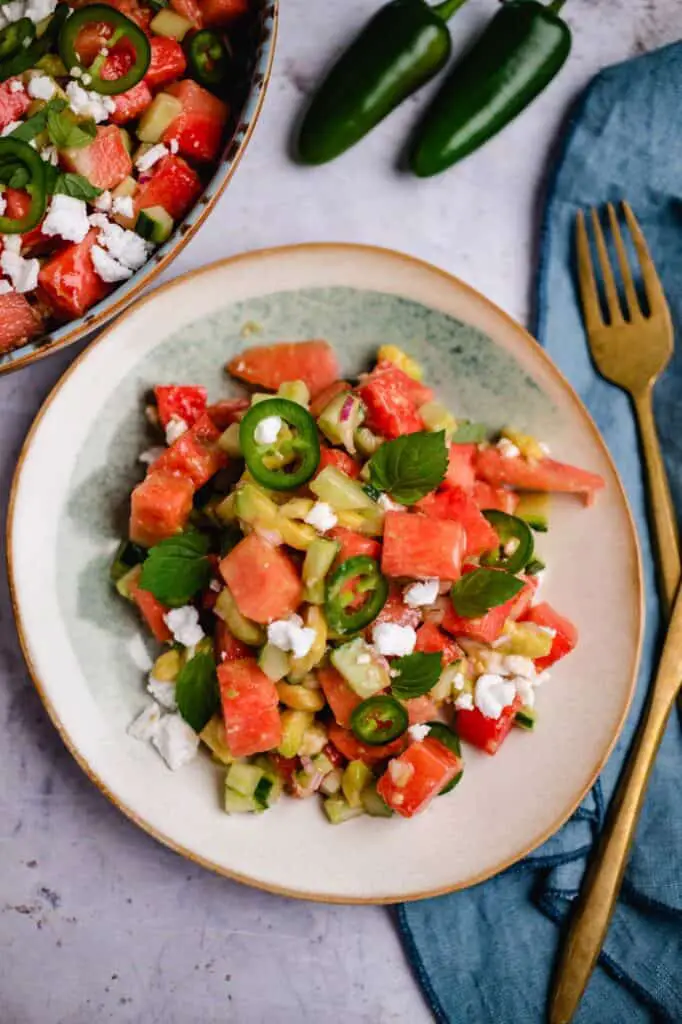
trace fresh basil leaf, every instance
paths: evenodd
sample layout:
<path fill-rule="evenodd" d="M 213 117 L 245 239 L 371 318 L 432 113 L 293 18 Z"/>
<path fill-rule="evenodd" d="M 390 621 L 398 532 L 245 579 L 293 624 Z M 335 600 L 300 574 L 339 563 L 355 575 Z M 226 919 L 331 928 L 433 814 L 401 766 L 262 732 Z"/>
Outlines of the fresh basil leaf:
<path fill-rule="evenodd" d="M 102 194 L 102 189 L 98 188 L 90 183 L 88 179 L 79 174 L 70 172 L 58 173 L 54 179 L 50 191 L 54 194 L 62 194 L 82 200 L 89 201 L 95 199 Z"/>
<path fill-rule="evenodd" d="M 47 125 L 49 111 L 59 114 L 67 107 L 66 101 L 60 98 L 52 100 L 41 110 L 26 120 L 13 131 L 10 135 L 11 138 L 23 141 L 30 142 L 45 130 Z"/>
<path fill-rule="evenodd" d="M 209 542 L 207 537 L 195 531 L 189 531 L 162 541 L 151 548 L 143 565 L 139 587 L 150 592 L 160 601 L 170 607 L 182 607 L 209 584 L 211 574 L 211 565 L 207 556 Z"/>
<path fill-rule="evenodd" d="M 442 484 L 447 470 L 448 458 L 444 431 L 432 433 L 425 431 L 402 436 L 394 440 L 384 442 L 370 460 L 370 482 L 373 487 L 389 493 L 394 500 L 405 505 L 412 505 Z"/>
<path fill-rule="evenodd" d="M 517 595 L 524 587 L 524 581 L 504 571 L 483 568 L 479 568 L 461 577 L 451 588 L 451 600 L 457 615 L 466 618 L 477 618 L 482 616 L 489 610 L 505 603 Z"/>
<path fill-rule="evenodd" d="M 81 148 L 88 145 L 95 139 L 97 130 L 96 124 L 93 118 L 76 121 L 73 115 L 67 110 L 59 111 L 50 106 L 47 110 L 47 130 L 50 140 L 58 149 L 73 148 Z"/>
<path fill-rule="evenodd" d="M 200 732 L 219 708 L 219 695 L 214 656 L 209 651 L 199 651 L 181 669 L 176 681 L 175 694 L 179 712 L 185 720 L 196 732 Z"/>
<path fill-rule="evenodd" d="M 441 653 L 437 652 L 428 653 L 418 652 L 396 659 L 391 666 L 391 672 L 397 671 L 398 675 L 392 678 L 391 688 L 394 696 L 402 700 L 406 700 L 424 695 L 430 691 L 436 684 L 440 676 L 442 665 Z"/>
<path fill-rule="evenodd" d="M 462 421 L 457 427 L 451 438 L 452 443 L 458 444 L 481 443 L 488 439 L 488 429 L 485 424 L 481 424 L 467 421 Z"/>

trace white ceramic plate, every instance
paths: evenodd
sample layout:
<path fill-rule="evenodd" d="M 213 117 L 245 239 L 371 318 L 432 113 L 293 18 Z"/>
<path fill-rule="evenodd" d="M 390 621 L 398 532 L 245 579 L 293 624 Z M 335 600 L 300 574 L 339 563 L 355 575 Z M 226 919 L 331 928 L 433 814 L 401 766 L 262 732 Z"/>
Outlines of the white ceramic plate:
<path fill-rule="evenodd" d="M 617 737 L 629 705 L 638 662 L 642 614 L 640 566 L 636 538 L 624 494 L 607 451 L 581 403 L 537 344 L 502 312 L 456 279 L 404 255 L 363 247 L 324 244 L 247 254 L 174 281 L 131 308 L 82 355 L 49 397 L 28 438 L 16 473 L 8 524 L 10 577 L 19 631 L 34 681 L 57 728 L 80 765 L 117 806 L 162 842 L 221 873 L 270 890 L 311 899 L 378 902 L 414 899 L 471 885 L 505 868 L 540 844 L 566 820 L 595 779 Z M 208 384 L 213 398 L 228 394 L 232 386 L 220 370 L 230 355 L 256 341 L 298 340 L 323 336 L 339 348 L 345 372 L 358 372 L 381 343 L 394 342 L 416 354 L 427 367 L 427 378 L 456 412 L 500 426 L 510 421 L 545 438 L 557 457 L 603 474 L 608 485 L 590 510 L 571 497 L 554 501 L 550 532 L 537 543 L 550 568 L 542 596 L 577 623 L 582 637 L 577 651 L 558 666 L 538 698 L 539 723 L 534 735 L 515 730 L 495 758 L 467 749 L 465 777 L 457 790 L 412 821 L 359 818 L 335 828 L 328 825 L 317 800 L 284 799 L 267 815 L 228 817 L 220 809 L 221 773 L 206 756 L 171 774 L 153 749 L 125 735 L 127 725 L 144 703 L 141 627 L 107 582 L 107 565 L 121 531 L 129 489 L 141 473 L 136 456 L 148 443 L 142 411 L 144 390 L 162 381 Z M 245 340 L 244 325 L 257 323 L 262 333 Z"/>

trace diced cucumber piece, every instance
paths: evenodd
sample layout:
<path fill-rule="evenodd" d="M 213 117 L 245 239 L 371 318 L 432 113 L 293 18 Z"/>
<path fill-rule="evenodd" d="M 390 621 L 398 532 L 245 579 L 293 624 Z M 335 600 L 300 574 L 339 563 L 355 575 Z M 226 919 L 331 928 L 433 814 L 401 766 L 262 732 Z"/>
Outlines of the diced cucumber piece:
<path fill-rule="evenodd" d="M 256 812 L 260 809 L 253 796 L 245 796 L 225 786 L 224 804 L 225 810 L 228 814 L 243 813 L 252 813 Z"/>
<path fill-rule="evenodd" d="M 227 746 L 224 723 L 221 715 L 216 714 L 209 721 L 199 735 L 201 739 L 211 751 L 213 755 L 217 760 L 226 765 L 231 765 L 235 760 Z"/>
<path fill-rule="evenodd" d="M 267 643 L 262 649 L 259 656 L 258 663 L 260 668 L 273 682 L 277 682 L 286 676 L 290 668 L 290 659 L 288 654 L 280 649 L 271 644 Z"/>
<path fill-rule="evenodd" d="M 331 655 L 332 664 L 344 677 L 349 685 L 358 696 L 365 699 L 388 687 L 390 683 L 390 679 L 387 668 L 379 661 L 373 648 L 360 636 L 355 639 L 336 648 Z"/>
<path fill-rule="evenodd" d="M 370 816 L 383 817 L 391 817 L 393 812 L 377 792 L 376 783 L 372 783 L 363 789 L 361 796 L 362 805 L 365 812 Z"/>
<path fill-rule="evenodd" d="M 288 500 L 283 504 L 279 506 L 279 513 L 283 516 L 289 519 L 297 519 L 301 520 L 305 518 L 314 506 L 312 499 L 298 497 Z"/>
<path fill-rule="evenodd" d="M 158 143 L 173 120 L 181 114 L 183 108 L 181 102 L 171 95 L 161 92 L 153 100 L 140 119 L 137 130 L 137 136 L 141 142 L 153 144 Z M 154 21 L 166 13 L 173 18 L 179 17 L 172 12 L 161 12 Z"/>
<path fill-rule="evenodd" d="M 132 601 L 132 597 L 130 587 L 138 581 L 140 573 L 139 566 L 135 566 L 117 580 L 115 584 L 116 589 L 121 596 L 128 601 Z"/>
<path fill-rule="evenodd" d="M 346 767 L 343 773 L 341 786 L 343 794 L 347 802 L 350 807 L 362 807 L 361 795 L 364 788 L 368 785 L 372 778 L 372 773 L 370 769 L 363 761 L 357 760 L 352 760 Z"/>
<path fill-rule="evenodd" d="M 337 516 L 339 525 L 368 536 L 379 536 L 383 534 L 384 526 L 384 511 L 379 505 L 374 505 L 374 508 L 370 508 L 358 510 L 343 510 L 338 512 Z"/>
<path fill-rule="evenodd" d="M 364 409 L 359 399 L 348 392 L 342 392 L 333 398 L 318 417 L 318 425 L 323 434 L 334 444 L 344 446 L 351 454 L 355 454 L 356 450 L 354 436 L 364 417 Z"/>
<path fill-rule="evenodd" d="M 327 796 L 331 796 L 340 792 L 341 787 L 342 773 L 340 769 L 335 768 L 325 775 L 320 785 L 320 791 Z"/>
<path fill-rule="evenodd" d="M 147 550 L 129 540 L 122 540 L 116 552 L 110 568 L 110 579 L 115 583 L 130 572 L 131 569 L 141 564 L 147 558 Z"/>
<path fill-rule="evenodd" d="M 368 427 L 361 426 L 355 431 L 354 440 L 358 450 L 364 456 L 369 457 L 376 452 L 383 442 L 383 438 L 374 434 Z"/>
<path fill-rule="evenodd" d="M 516 430 L 510 427 L 505 427 L 501 432 L 501 436 L 512 442 L 519 450 L 522 456 L 529 459 L 540 461 L 546 457 L 546 452 L 538 440 L 531 435 Z"/>
<path fill-rule="evenodd" d="M 339 545 L 336 541 L 319 538 L 314 540 L 308 549 L 302 566 L 302 578 L 304 586 L 303 600 L 311 604 L 320 605 L 324 604 L 325 598 L 325 579 L 339 550 Z"/>
<path fill-rule="evenodd" d="M 116 188 L 112 190 L 112 198 L 119 198 L 132 197 L 135 193 L 137 189 L 137 182 L 133 177 L 128 176 L 122 180 Z"/>
<path fill-rule="evenodd" d="M 264 773 L 262 769 L 253 764 L 239 762 L 235 762 L 230 767 L 226 776 L 226 786 L 243 796 L 250 797 L 254 795 L 256 788 L 263 777 Z"/>
<path fill-rule="evenodd" d="M 320 755 L 327 744 L 328 740 L 327 732 L 323 725 L 314 722 L 306 731 L 300 746 L 299 751 L 300 756 L 309 756 Z"/>
<path fill-rule="evenodd" d="M 433 432 L 444 430 L 448 436 L 451 436 L 457 428 L 457 421 L 450 411 L 443 405 L 435 401 L 430 401 L 419 407 L 419 413 L 427 429 Z"/>
<path fill-rule="evenodd" d="M 296 403 L 307 409 L 310 401 L 310 392 L 304 381 L 298 380 L 289 382 L 285 382 L 281 384 L 277 392 L 278 396 Z"/>
<path fill-rule="evenodd" d="M 236 638 L 251 646 L 261 646 L 265 641 L 265 632 L 261 626 L 241 614 L 229 589 L 225 587 L 219 594 L 213 612 L 223 619 Z"/>
<path fill-rule="evenodd" d="M 154 206 L 140 210 L 135 225 L 135 232 L 146 240 L 160 245 L 167 240 L 172 233 L 174 225 L 173 219 L 162 206 Z"/>
<path fill-rule="evenodd" d="M 545 657 L 550 653 L 553 643 L 553 637 L 538 625 L 530 622 L 514 622 L 510 620 L 505 624 L 504 635 L 507 639 L 505 644 L 500 646 L 501 652 L 505 654 L 517 655 L 532 659 Z"/>
<path fill-rule="evenodd" d="M 338 795 L 334 795 L 327 798 L 324 802 L 324 810 L 331 824 L 339 824 L 361 815 L 365 812 L 362 807 L 350 807 L 344 798 Z"/>
<path fill-rule="evenodd" d="M 463 693 L 473 692 L 473 683 L 468 673 L 468 663 L 463 659 L 459 659 L 443 669 L 437 685 L 429 692 L 433 700 L 443 700 L 450 696 L 456 697 Z"/>
<path fill-rule="evenodd" d="M 274 781 L 270 778 L 263 776 L 258 783 L 253 795 L 257 805 L 264 810 L 271 806 L 271 800 L 275 785 Z"/>
<path fill-rule="evenodd" d="M 334 766 L 332 762 L 326 754 L 320 752 L 320 753 L 312 757 L 312 762 L 315 769 L 317 771 L 324 775 L 328 774 L 334 770 Z"/>
<path fill-rule="evenodd" d="M 521 495 L 515 514 L 519 518 L 524 519 L 532 529 L 538 532 L 547 532 L 549 525 L 549 518 L 550 496 L 544 493 L 528 492 Z"/>
<path fill-rule="evenodd" d="M 297 756 L 306 731 L 313 721 L 313 713 L 289 709 L 281 713 L 282 737 L 277 750 L 283 757 L 292 758 Z"/>
<path fill-rule="evenodd" d="M 238 517 L 236 511 L 236 503 L 237 491 L 233 491 L 216 506 L 215 513 L 217 517 L 222 523 L 229 524 L 236 524 Z"/>
<path fill-rule="evenodd" d="M 226 429 L 218 440 L 218 446 L 229 456 L 233 458 L 240 458 L 242 455 L 240 440 L 240 427 L 238 423 L 232 423 Z"/>
<path fill-rule="evenodd" d="M 318 536 L 315 530 L 309 525 L 289 519 L 281 515 L 278 506 L 262 489 L 249 482 L 235 492 L 234 509 L 239 519 L 252 526 L 258 525 L 261 529 L 269 530 L 280 535 L 286 544 L 300 550 L 306 550 Z M 223 519 L 222 502 L 217 511 Z"/>
<path fill-rule="evenodd" d="M 526 707 L 524 707 L 515 713 L 514 725 L 528 731 L 532 731 L 535 727 L 537 716 L 536 710 Z"/>
<path fill-rule="evenodd" d="M 365 492 L 362 485 L 333 466 L 327 466 L 322 471 L 309 485 L 310 489 L 319 499 L 328 503 L 335 511 L 350 510 L 374 510 L 378 507 Z"/>
<path fill-rule="evenodd" d="M 163 8 L 152 20 L 150 24 L 150 28 L 155 34 L 182 41 L 187 33 L 193 28 L 192 22 L 170 10 Z"/>

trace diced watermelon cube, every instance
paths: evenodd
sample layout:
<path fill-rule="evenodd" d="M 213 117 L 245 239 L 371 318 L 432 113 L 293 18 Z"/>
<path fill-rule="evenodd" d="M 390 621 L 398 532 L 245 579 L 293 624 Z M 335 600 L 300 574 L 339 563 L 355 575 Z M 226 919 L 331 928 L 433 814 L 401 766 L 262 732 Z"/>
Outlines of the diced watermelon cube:
<path fill-rule="evenodd" d="M 335 352 L 326 341 L 312 340 L 298 343 L 279 343 L 271 345 L 253 347 L 233 358 L 226 366 L 230 374 L 254 386 L 275 392 L 282 383 L 301 379 L 308 387 L 313 396 L 325 389 L 338 378 L 339 369 Z"/>
<path fill-rule="evenodd" d="M 39 283 L 55 315 L 62 318 L 74 318 L 82 316 L 88 308 L 108 294 L 112 286 L 104 282 L 95 271 L 90 254 L 98 233 L 96 229 L 89 232 L 83 242 L 70 244 L 59 250 L 45 261 L 39 273 Z"/>
<path fill-rule="evenodd" d="M 303 589 L 299 573 L 290 558 L 282 551 L 254 533 L 244 538 L 220 562 L 220 571 L 232 594 L 240 612 L 246 617 L 260 623 L 266 623 L 287 617 L 295 611 L 301 602 Z"/>
<path fill-rule="evenodd" d="M 196 29 L 201 28 L 203 24 L 202 9 L 200 3 L 195 0 L 170 0 L 170 5 L 173 10 L 192 24 Z"/>
<path fill-rule="evenodd" d="M 161 385 L 154 388 L 158 414 L 161 425 L 164 429 L 173 417 L 177 417 L 183 420 L 188 426 L 192 426 L 202 414 L 207 411 L 207 389 L 202 386 L 174 385 Z"/>
<path fill-rule="evenodd" d="M 315 476 L 319 475 L 322 470 L 328 466 L 333 466 L 353 479 L 359 478 L 361 467 L 351 456 L 341 449 L 336 448 L 332 448 L 322 445 L 320 452 L 320 461 Z"/>
<path fill-rule="evenodd" d="M 32 102 L 19 77 L 14 76 L 3 81 L 0 87 L 0 129 L 4 128 L 11 123 L 21 119 Z M 20 90 L 14 91 L 12 87 L 17 83 L 22 86 Z"/>
<path fill-rule="evenodd" d="M 115 109 L 110 115 L 111 120 L 118 125 L 123 124 L 140 117 L 152 101 L 152 93 L 147 83 L 143 79 L 130 89 L 111 98 L 115 104 Z"/>
<path fill-rule="evenodd" d="M 140 184 L 134 198 L 136 211 L 158 205 L 162 206 L 175 221 L 180 220 L 188 211 L 200 194 L 202 187 L 200 179 L 194 170 L 179 156 L 169 154 L 153 166 L 151 178 Z"/>
<path fill-rule="evenodd" d="M 93 186 L 106 190 L 113 189 L 132 172 L 132 160 L 124 144 L 121 132 L 116 125 L 97 126 L 96 138 L 87 146 L 80 148 L 69 148 L 60 151 L 60 160 L 66 170 L 80 174 L 88 179 Z"/>
<path fill-rule="evenodd" d="M 151 51 L 151 60 L 143 81 L 152 89 L 156 89 L 182 76 L 186 69 L 186 58 L 182 46 L 177 40 L 160 36 L 153 36 L 150 41 Z"/>
<path fill-rule="evenodd" d="M 214 651 L 216 662 L 220 664 L 226 661 L 231 661 L 243 659 L 252 656 L 252 649 L 233 635 L 224 621 L 216 616 L 214 631 Z"/>
<path fill-rule="evenodd" d="M 512 704 L 504 708 L 498 719 L 488 718 L 477 708 L 457 710 L 455 716 L 455 729 L 461 739 L 486 752 L 491 755 L 495 754 L 512 727 L 516 713 L 522 706 L 521 698 L 517 694 Z"/>
<path fill-rule="evenodd" d="M 217 669 L 227 744 L 231 754 L 236 757 L 243 757 L 269 750 L 280 745 L 282 734 L 281 721 L 278 710 L 278 695 L 274 684 L 260 669 L 255 659 L 246 658 L 223 662 Z"/>
<path fill-rule="evenodd" d="M 317 669 L 317 676 L 326 699 L 337 723 L 344 729 L 350 729 L 352 713 L 361 702 L 361 698 L 355 693 L 337 670 L 331 665 Z"/>
<path fill-rule="evenodd" d="M 208 407 L 207 411 L 211 419 L 222 432 L 233 423 L 239 422 L 250 405 L 250 398 L 236 398 L 232 399 L 221 400 Z"/>
<path fill-rule="evenodd" d="M 467 491 L 471 491 L 475 483 L 474 461 L 477 450 L 476 444 L 450 444 L 448 454 L 448 467 L 444 484 L 454 487 L 460 487 Z"/>
<path fill-rule="evenodd" d="M 217 28 L 224 28 L 229 27 L 249 13 L 250 7 L 250 0 L 201 0 L 201 6 L 204 24 L 208 27 Z"/>
<path fill-rule="evenodd" d="M 476 453 L 476 472 L 477 476 L 494 486 L 508 486 L 522 490 L 572 493 L 582 495 L 587 503 L 591 502 L 597 492 L 605 486 L 605 481 L 601 476 L 576 467 L 558 462 L 548 458 L 536 461 L 520 457 L 508 458 L 492 447 Z"/>
<path fill-rule="evenodd" d="M 347 381 L 341 380 L 335 380 L 316 394 L 310 403 L 310 412 L 313 417 L 317 418 L 330 402 L 339 394 L 350 390 L 350 385 Z"/>
<path fill-rule="evenodd" d="M 372 627 L 382 623 L 391 623 L 396 625 L 416 627 L 421 622 L 421 614 L 418 608 L 413 608 L 405 604 L 401 588 L 393 582 L 389 586 L 389 595 L 381 611 L 372 624 Z"/>
<path fill-rule="evenodd" d="M 43 327 L 42 319 L 40 315 L 29 303 L 24 295 L 16 292 L 9 292 L 0 296 L 0 354 L 4 354 L 26 343 L 40 333 Z"/>
<path fill-rule="evenodd" d="M 197 490 L 209 481 L 219 470 L 227 465 L 228 459 L 226 455 L 217 445 L 220 433 L 205 412 L 204 413 L 151 465 L 150 472 L 163 472 L 175 474 L 188 478 Z"/>
<path fill-rule="evenodd" d="M 138 585 L 140 572 L 137 572 L 136 576 L 129 581 L 129 591 L 132 599 L 156 639 L 161 643 L 169 643 L 172 639 L 172 635 L 165 621 L 164 615 L 170 610 L 165 606 L 150 592 L 142 589 Z"/>
<path fill-rule="evenodd" d="M 385 515 L 382 560 L 382 570 L 385 575 L 396 577 L 429 578 L 435 577 L 446 580 L 456 580 L 460 576 L 462 559 L 466 544 L 466 534 L 460 523 L 448 520 L 433 519 L 419 514 L 390 511 Z"/>
<path fill-rule="evenodd" d="M 495 530 L 480 511 L 473 498 L 462 487 L 443 487 L 438 492 L 430 494 L 417 503 L 417 508 L 428 516 L 439 519 L 450 519 L 461 523 L 466 533 L 466 545 L 465 554 L 472 557 L 493 549 L 499 545 L 499 538 Z"/>
<path fill-rule="evenodd" d="M 229 115 L 229 108 L 225 103 L 192 80 L 186 79 L 166 87 L 165 92 L 175 97 L 182 105 L 182 111 L 171 123 L 163 134 L 163 142 L 168 144 L 173 141 L 177 142 L 180 154 L 193 160 L 201 162 L 210 162 L 216 159 L 221 148 L 225 128 Z"/>
<path fill-rule="evenodd" d="M 464 657 L 464 653 L 457 643 L 448 636 L 433 622 L 426 622 L 418 629 L 415 650 L 419 652 L 430 653 L 441 652 L 443 665 L 447 665 Z"/>
<path fill-rule="evenodd" d="M 349 529 L 337 526 L 328 532 L 327 536 L 341 545 L 336 561 L 337 565 L 352 557 L 363 555 L 379 560 L 381 553 L 381 545 L 376 539 L 363 535 Z"/>
<path fill-rule="evenodd" d="M 424 810 L 451 780 L 462 771 L 463 761 L 441 744 L 427 738 L 422 741 L 413 743 L 398 757 L 391 761 L 377 784 L 377 791 L 390 808 L 407 819 Z"/>
<path fill-rule="evenodd" d="M 467 636 L 480 642 L 490 644 L 502 634 L 504 625 L 508 618 L 517 619 L 524 614 L 533 598 L 536 585 L 528 579 L 518 594 L 506 602 L 490 609 L 485 615 L 477 618 L 465 618 L 457 614 L 451 601 L 447 602 L 444 616 L 441 624 L 443 629 L 456 636 Z M 464 566 L 463 574 L 474 571 L 476 566 Z"/>
<path fill-rule="evenodd" d="M 551 650 L 547 656 L 535 660 L 536 668 L 541 671 L 549 667 L 572 651 L 578 642 L 578 630 L 572 622 L 555 611 L 550 604 L 544 602 L 526 610 L 522 616 L 523 621 L 528 621 L 555 631 Z"/>
<path fill-rule="evenodd" d="M 25 191 L 7 187 L 3 194 L 6 202 L 5 215 L 13 219 L 20 219 L 27 215 L 30 209 L 32 201 L 30 195 Z M 47 244 L 53 249 L 54 239 L 43 235 L 41 228 L 42 221 L 35 228 L 21 236 L 22 240 L 22 254 L 34 254 Z"/>
<path fill-rule="evenodd" d="M 369 765 L 374 765 L 398 754 L 405 748 L 406 740 L 402 735 L 390 743 L 381 745 L 370 745 L 361 743 L 352 732 L 343 728 L 335 722 L 328 727 L 328 734 L 330 742 L 347 760 L 360 760 Z"/>
<path fill-rule="evenodd" d="M 408 699 L 403 702 L 408 713 L 409 725 L 421 724 L 438 719 L 438 708 L 432 699 L 425 695 Z"/>
<path fill-rule="evenodd" d="M 519 503 L 519 496 L 513 491 L 503 487 L 497 488 L 483 481 L 476 480 L 473 490 L 473 498 L 480 510 L 499 510 L 513 515 Z"/>
<path fill-rule="evenodd" d="M 162 540 L 172 536 L 184 529 L 192 509 L 193 489 L 191 482 L 186 478 L 162 472 L 152 472 L 132 490 L 129 533 L 132 541 L 145 546 L 152 546 Z"/>
<path fill-rule="evenodd" d="M 432 397 L 432 391 L 415 381 L 393 364 L 386 362 L 380 364 L 366 377 L 356 391 L 366 406 L 366 425 L 371 429 L 389 439 L 423 430 L 425 426 L 417 408 Z"/>

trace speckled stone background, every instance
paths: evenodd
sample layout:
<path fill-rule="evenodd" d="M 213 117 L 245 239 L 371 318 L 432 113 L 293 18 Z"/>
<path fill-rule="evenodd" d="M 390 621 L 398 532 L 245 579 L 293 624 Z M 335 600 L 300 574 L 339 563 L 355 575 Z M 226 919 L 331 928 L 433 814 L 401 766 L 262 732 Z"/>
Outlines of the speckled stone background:
<path fill-rule="evenodd" d="M 275 898 L 225 881 L 187 863 L 136 829 L 95 790 L 66 752 L 46 716 L 23 667 L 4 580 L 0 588 L 0 1024 L 196 1024 L 395 1024 L 423 1024 L 431 1018 L 406 965 L 389 911 L 378 908 L 327 907 Z M 519 319 L 526 318 L 531 287 L 536 216 L 547 159 L 571 100 L 598 68 L 682 37 L 682 4 L 677 0 L 569 0 L 565 13 L 574 28 L 575 51 L 561 76 L 524 117 L 482 151 L 442 178 L 420 183 L 394 171 L 395 156 L 425 97 L 414 100 L 343 160 L 319 170 L 301 170 L 285 154 L 291 122 L 324 65 L 377 4 L 376 0 L 348 0 L 335 6 L 314 0 L 282 0 L 282 25 L 274 74 L 261 123 L 236 179 L 203 229 L 173 265 L 167 277 L 243 249 L 306 240 L 353 240 L 401 248 L 439 264 L 477 286 Z M 73 349 L 0 382 L 0 489 L 3 517 L 10 480 L 20 444 L 41 401 L 75 353 Z M 452 23 L 457 44 L 462 47 L 496 7 L 495 0 L 472 0 Z M 50 515 L 49 494 L 34 496 Z"/>

